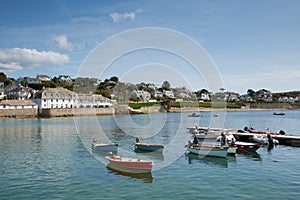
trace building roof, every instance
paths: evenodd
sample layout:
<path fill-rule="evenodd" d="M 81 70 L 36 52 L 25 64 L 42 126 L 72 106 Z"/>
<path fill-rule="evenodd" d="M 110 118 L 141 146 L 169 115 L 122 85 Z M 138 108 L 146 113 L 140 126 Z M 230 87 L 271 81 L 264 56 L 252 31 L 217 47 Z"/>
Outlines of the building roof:
<path fill-rule="evenodd" d="M 44 89 L 39 92 L 42 95 L 37 95 L 41 98 L 46 99 L 71 99 L 75 97 L 76 95 L 75 93 L 67 89 L 61 87 L 59 88 L 50 88 Z"/>
<path fill-rule="evenodd" d="M 37 104 L 30 100 L 1 100 L 0 103 L 0 105 L 4 105 L 17 106 L 37 106 Z"/>

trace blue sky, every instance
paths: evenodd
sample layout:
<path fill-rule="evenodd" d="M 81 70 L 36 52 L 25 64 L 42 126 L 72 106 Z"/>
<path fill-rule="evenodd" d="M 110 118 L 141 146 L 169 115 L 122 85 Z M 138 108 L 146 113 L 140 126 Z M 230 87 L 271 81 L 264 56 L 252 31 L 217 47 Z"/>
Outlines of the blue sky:
<path fill-rule="evenodd" d="M 2 0 L 0 11 L 0 71 L 5 72 L 8 76 L 16 78 L 23 76 L 35 77 L 37 73 L 51 76 L 68 75 L 74 78 L 80 74 L 81 67 L 92 51 L 102 42 L 121 32 L 133 29 L 147 27 L 158 27 L 173 30 L 186 35 L 201 45 L 215 64 L 221 76 L 226 90 L 244 93 L 250 88 L 256 90 L 263 88 L 276 92 L 284 91 L 299 90 L 300 70 L 300 1 L 294 0 L 281 1 L 273 0 L 241 1 L 237 0 L 221 1 L 202 0 L 188 1 L 104 1 L 54 0 L 48 1 L 30 0 L 24 1 Z M 107 70 L 98 78 L 103 79 L 115 75 L 119 76 L 123 81 L 134 82 L 145 81 L 159 84 L 168 79 L 172 86 L 186 86 L 194 90 L 207 88 L 205 78 L 198 75 L 193 70 L 192 66 L 180 58 L 166 52 L 144 49 L 123 56 L 111 64 Z M 88 76 L 100 75 L 92 72 Z M 95 71 L 100 70 L 95 67 Z"/>

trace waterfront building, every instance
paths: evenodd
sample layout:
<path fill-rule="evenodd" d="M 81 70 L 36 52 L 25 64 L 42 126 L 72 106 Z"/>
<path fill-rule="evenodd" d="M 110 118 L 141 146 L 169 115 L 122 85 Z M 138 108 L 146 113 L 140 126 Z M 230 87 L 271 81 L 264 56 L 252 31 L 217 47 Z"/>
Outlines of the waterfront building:
<path fill-rule="evenodd" d="M 242 95 L 238 98 L 242 101 L 249 102 L 253 102 L 253 101 L 252 97 L 248 94 L 244 94 Z"/>
<path fill-rule="evenodd" d="M 272 102 L 273 100 L 272 93 L 269 91 L 265 89 L 262 89 L 256 92 L 256 99 L 257 101 Z"/>
<path fill-rule="evenodd" d="M 72 78 L 70 76 L 64 75 L 59 75 L 58 79 L 61 81 L 66 82 L 72 82 Z"/>
<path fill-rule="evenodd" d="M 112 103 L 111 100 L 106 98 L 101 95 L 89 94 L 78 94 L 67 89 L 60 87 L 58 88 L 50 88 L 44 89 L 40 91 L 35 94 L 33 99 L 32 100 L 38 104 L 39 112 L 39 114 L 42 114 L 44 108 L 45 109 L 61 109 L 84 108 L 103 108 L 112 107 Z"/>
<path fill-rule="evenodd" d="M 11 86 L 8 90 L 7 88 L 6 94 L 6 98 L 12 100 L 25 100 L 30 98 L 33 91 L 34 91 L 33 89 L 28 87 L 18 86 L 12 85 L 14 86 Z"/>
<path fill-rule="evenodd" d="M 279 97 L 278 102 L 281 103 L 289 103 L 294 104 L 295 102 L 295 98 L 291 97 L 283 96 L 285 97 Z"/>
<path fill-rule="evenodd" d="M 173 92 L 174 91 L 168 90 L 164 90 L 163 92 L 163 96 L 164 95 L 167 97 L 171 98 L 175 98 L 175 96 Z"/>
<path fill-rule="evenodd" d="M 36 117 L 37 115 L 38 105 L 30 100 L 0 100 L 0 117 Z"/>
<path fill-rule="evenodd" d="M 134 98 L 138 98 L 144 101 L 144 102 L 148 102 L 150 100 L 151 96 L 151 95 L 148 91 L 140 90 L 134 90 L 132 93 L 132 97 Z"/>
<path fill-rule="evenodd" d="M 0 82 L 0 100 L 4 99 L 6 95 L 5 96 L 4 89 L 4 83 L 2 82 Z"/>

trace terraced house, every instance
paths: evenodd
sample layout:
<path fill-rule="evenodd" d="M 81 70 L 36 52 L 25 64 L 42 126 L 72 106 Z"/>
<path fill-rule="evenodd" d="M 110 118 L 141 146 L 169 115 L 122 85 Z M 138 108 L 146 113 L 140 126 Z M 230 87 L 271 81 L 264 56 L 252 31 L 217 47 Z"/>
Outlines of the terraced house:
<path fill-rule="evenodd" d="M 50 88 L 44 89 L 34 94 L 32 101 L 38 104 L 38 108 L 39 114 L 43 116 L 47 112 L 52 109 L 54 113 L 56 109 L 57 110 L 61 110 L 59 114 L 64 115 L 63 112 L 70 114 L 70 110 L 74 109 L 95 108 L 111 108 L 112 104 L 111 100 L 106 98 L 101 95 L 89 94 L 78 94 L 71 91 L 67 89 L 60 87 L 62 88 Z"/>

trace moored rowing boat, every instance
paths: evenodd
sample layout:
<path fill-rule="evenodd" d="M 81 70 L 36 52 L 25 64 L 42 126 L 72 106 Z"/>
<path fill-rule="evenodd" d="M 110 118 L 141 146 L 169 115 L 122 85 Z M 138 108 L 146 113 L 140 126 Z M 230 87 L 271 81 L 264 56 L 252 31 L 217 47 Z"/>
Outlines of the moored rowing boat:
<path fill-rule="evenodd" d="M 222 157 L 224 158 L 228 156 L 227 155 L 228 146 L 218 146 L 207 144 L 191 144 L 190 146 L 189 144 L 188 150 L 191 154 L 192 153 L 205 156 Z"/>
<path fill-rule="evenodd" d="M 105 157 L 109 162 L 110 166 L 110 167 L 127 172 L 136 173 L 146 173 L 151 172 L 153 165 L 154 165 L 152 161 L 151 160 L 147 160 L 136 158 L 132 158 L 120 156 L 113 155 L 109 155 Z"/>

